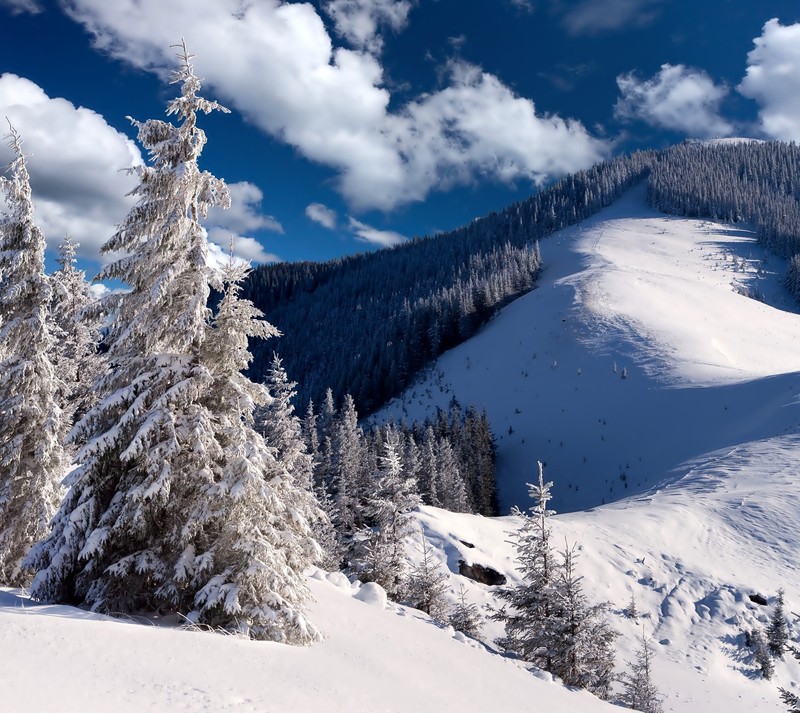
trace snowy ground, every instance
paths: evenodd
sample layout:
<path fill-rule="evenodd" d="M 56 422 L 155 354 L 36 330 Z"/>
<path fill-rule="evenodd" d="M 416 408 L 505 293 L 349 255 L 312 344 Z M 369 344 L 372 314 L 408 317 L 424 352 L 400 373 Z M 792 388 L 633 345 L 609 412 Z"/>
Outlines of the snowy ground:
<path fill-rule="evenodd" d="M 554 542 L 577 541 L 582 546 L 578 566 L 591 599 L 610 601 L 612 625 L 620 632 L 618 667 L 632 656 L 642 627 L 656 641 L 655 678 L 665 697 L 665 710 L 684 713 L 782 711 L 776 688 L 800 680 L 800 664 L 790 657 L 777 665 L 774 683 L 761 680 L 743 644 L 743 630 L 764 622 L 771 611 L 748 600 L 753 592 L 769 596 L 785 586 L 788 612 L 800 611 L 800 487 L 800 410 L 798 406 L 800 321 L 780 283 L 784 265 L 763 253 L 741 227 L 665 217 L 644 209 L 642 191 L 636 191 L 593 219 L 542 242 L 547 270 L 537 290 L 506 308 L 471 341 L 443 356 L 429 374 L 383 414 L 419 418 L 453 398 L 487 407 L 498 437 L 503 503 L 526 503 L 524 482 L 534 477 L 536 458 L 547 462 L 546 477 L 555 481 L 555 508 L 570 513 L 553 518 Z M 307 650 L 108 619 L 67 607 L 35 606 L 19 592 L 0 589 L 0 711 L 58 711 L 62 713 L 240 711 L 414 711 L 418 713 L 537 710 L 589 713 L 613 709 L 586 694 L 568 690 L 415 611 L 383 602 L 374 588 L 349 584 L 342 576 L 314 573 L 312 618 L 326 632 L 326 641 Z M 458 559 L 488 564 L 514 578 L 508 532 L 517 525 L 512 517 L 490 519 L 423 508 L 419 518 L 455 593 L 465 583 L 471 600 L 484 607 L 493 603 L 492 589 L 458 577 Z M 641 614 L 635 622 L 622 614 L 634 594 Z M 498 623 L 486 622 L 482 637 L 489 643 L 501 632 Z M 800 638 L 800 617 L 791 614 L 794 639 Z"/>

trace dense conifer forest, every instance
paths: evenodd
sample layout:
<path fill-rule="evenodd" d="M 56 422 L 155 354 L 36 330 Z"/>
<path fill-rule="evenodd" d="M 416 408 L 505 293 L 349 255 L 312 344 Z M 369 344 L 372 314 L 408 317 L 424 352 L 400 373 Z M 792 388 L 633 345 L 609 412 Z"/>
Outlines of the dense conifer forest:
<path fill-rule="evenodd" d="M 612 203 L 633 185 L 647 178 L 649 204 L 668 214 L 731 221 L 746 221 L 756 229 L 759 240 L 772 251 L 788 259 L 800 252 L 800 184 L 800 150 L 796 145 L 777 142 L 710 143 L 689 141 L 663 151 L 637 152 L 569 176 L 534 196 L 448 233 L 416 239 L 398 247 L 322 263 L 277 264 L 254 270 L 244 288 L 245 294 L 285 333 L 279 347 L 288 372 L 298 381 L 298 409 L 303 410 L 311 399 L 320 404 L 328 387 L 337 402 L 350 392 L 361 415 L 368 415 L 409 384 L 414 375 L 439 354 L 472 336 L 499 308 L 533 288 L 543 264 L 538 242 L 556 231 L 585 219 Z M 250 374 L 255 379 L 264 378 L 270 359 L 269 349 L 255 345 L 255 358 Z M 800 265 L 795 257 L 787 274 L 787 287 L 800 299 Z"/>

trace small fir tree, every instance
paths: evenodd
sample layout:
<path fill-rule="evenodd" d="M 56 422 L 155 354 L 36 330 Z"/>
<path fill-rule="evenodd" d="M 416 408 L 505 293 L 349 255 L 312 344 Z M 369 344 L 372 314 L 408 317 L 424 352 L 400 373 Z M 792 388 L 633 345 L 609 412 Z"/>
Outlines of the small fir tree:
<path fill-rule="evenodd" d="M 363 581 L 373 581 L 381 585 L 393 599 L 402 598 L 402 589 L 406 575 L 406 560 L 404 554 L 404 538 L 410 534 L 411 517 L 409 513 L 419 505 L 419 499 L 414 490 L 414 482 L 402 477 L 402 462 L 400 456 L 400 446 L 398 434 L 393 430 L 388 430 L 383 441 L 383 452 L 379 459 L 379 468 L 373 494 L 368 500 L 367 515 L 374 526 L 362 529 L 358 544 L 355 571 Z"/>
<path fill-rule="evenodd" d="M 788 634 L 785 613 L 784 591 L 781 587 L 777 594 L 773 611 L 769 625 L 766 631 L 767 641 L 770 653 L 775 657 L 782 659 L 788 644 Z"/>
<path fill-rule="evenodd" d="M 61 494 L 60 483 L 67 469 L 67 460 L 62 446 L 66 429 L 66 419 L 58 401 L 66 387 L 55 371 L 50 356 L 54 346 L 49 311 L 51 288 L 44 271 L 45 239 L 35 222 L 29 176 L 19 134 L 11 126 L 9 140 L 14 157 L 8 169 L 8 178 L 0 176 L 0 187 L 5 197 L 7 211 L 0 219 L 0 583 L 20 587 L 30 580 L 23 561 L 32 546 L 47 535 L 49 522 L 57 507 Z"/>
<path fill-rule="evenodd" d="M 421 530 L 419 551 L 421 558 L 412 568 L 408 578 L 407 590 L 408 588 L 407 598 L 411 606 L 428 614 L 437 621 L 443 622 L 446 618 L 447 606 L 445 595 L 447 585 L 448 575 L 439 568 L 434 561 L 432 548 Z"/>
<path fill-rule="evenodd" d="M 750 640 L 754 655 L 755 662 L 759 668 L 763 678 L 767 680 L 771 679 L 774 673 L 774 666 L 767 641 L 766 641 L 762 632 L 760 629 L 754 629 L 750 634 Z"/>
<path fill-rule="evenodd" d="M 560 677 L 565 684 L 583 688 L 604 699 L 608 698 L 613 680 L 614 658 L 613 643 L 617 635 L 611 628 L 605 615 L 607 608 L 605 604 L 589 605 L 582 587 L 582 577 L 578 576 L 575 569 L 576 556 L 574 547 L 566 546 L 562 554 L 562 564 L 558 571 L 555 584 L 556 593 L 554 630 L 551 634 L 552 646 L 551 652 L 552 662 L 551 672 Z"/>
<path fill-rule="evenodd" d="M 652 663 L 655 653 L 643 629 L 640 647 L 636 654 L 636 660 L 628 663 L 628 671 L 622 674 L 622 679 L 624 690 L 621 699 L 624 704 L 630 708 L 645 713 L 663 713 L 661 696 L 652 679 Z"/>
<path fill-rule="evenodd" d="M 498 590 L 498 596 L 508 604 L 491 617 L 505 624 L 505 636 L 498 640 L 498 645 L 547 671 L 553 670 L 554 636 L 557 626 L 557 612 L 554 605 L 557 596 L 556 585 L 557 570 L 550 540 L 550 529 L 546 519 L 554 513 L 547 506 L 552 497 L 551 492 L 552 482 L 543 482 L 543 467 L 540 461 L 538 484 L 528 484 L 529 493 L 534 502 L 529 515 L 514 507 L 512 514 L 523 519 L 521 528 L 511 536 L 516 553 L 517 567 L 523 579 L 517 586 Z"/>
<path fill-rule="evenodd" d="M 463 584 L 461 584 L 457 601 L 450 613 L 449 622 L 455 630 L 472 637 L 477 638 L 480 634 L 483 621 L 478 608 L 475 604 L 468 601 L 466 597 L 466 590 Z"/>

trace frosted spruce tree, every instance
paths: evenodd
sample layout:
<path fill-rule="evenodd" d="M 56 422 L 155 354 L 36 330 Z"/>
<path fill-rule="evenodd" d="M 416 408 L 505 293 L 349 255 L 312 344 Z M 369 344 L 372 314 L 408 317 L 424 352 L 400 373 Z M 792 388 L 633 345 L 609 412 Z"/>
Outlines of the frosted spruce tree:
<path fill-rule="evenodd" d="M 590 605 L 582 588 L 582 578 L 577 573 L 575 566 L 577 557 L 575 547 L 565 546 L 555 584 L 556 593 L 551 655 L 551 672 L 560 677 L 565 684 L 583 688 L 603 699 L 608 698 L 613 680 L 614 656 L 613 643 L 617 635 L 611 628 L 606 617 L 607 606 L 603 604 Z"/>
<path fill-rule="evenodd" d="M 449 623 L 454 629 L 474 638 L 477 638 L 480 634 L 483 622 L 479 609 L 474 603 L 468 601 L 466 595 L 466 591 L 463 584 L 461 584 L 456 604 L 452 609 L 449 618 Z"/>
<path fill-rule="evenodd" d="M 58 402 L 58 394 L 64 391 L 64 385 L 55 373 L 50 359 L 53 343 L 49 313 L 51 288 L 44 271 L 45 238 L 35 223 L 29 176 L 19 134 L 11 126 L 9 140 L 14 156 L 8 170 L 8 177 L 0 177 L 0 189 L 4 194 L 7 212 L 0 214 L 0 378 L 0 582 L 12 586 L 23 586 L 29 579 L 22 562 L 33 544 L 45 537 L 61 496 L 60 483 L 66 472 L 67 462 L 62 445 L 66 430 L 64 416 Z"/>
<path fill-rule="evenodd" d="M 96 401 L 97 393 L 94 386 L 106 369 L 106 358 L 97 350 L 101 339 L 100 332 L 102 313 L 91 293 L 90 286 L 85 277 L 85 272 L 77 268 L 76 252 L 79 245 L 67 235 L 59 246 L 58 270 L 51 275 L 52 293 L 51 309 L 58 339 L 54 352 L 54 363 L 65 386 L 62 403 L 70 427 L 86 413 Z"/>
<path fill-rule="evenodd" d="M 407 584 L 407 599 L 413 607 L 427 613 L 434 619 L 441 622 L 445 622 L 448 607 L 445 594 L 447 589 L 448 574 L 439 567 L 433 558 L 433 551 L 421 528 L 420 533 L 420 545 L 418 549 L 420 558 L 410 571 Z"/>
<path fill-rule="evenodd" d="M 788 644 L 788 633 L 785 614 L 784 590 L 781 588 L 778 592 L 775 601 L 774 609 L 766 632 L 767 642 L 770 652 L 774 657 L 782 659 Z"/>
<path fill-rule="evenodd" d="M 213 380 L 203 402 L 212 416 L 213 439 L 206 454 L 209 472 L 188 521 L 202 524 L 201 532 L 179 562 L 178 587 L 194 594 L 190 619 L 196 622 L 241 631 L 255 638 L 306 644 L 318 639 L 320 633 L 306 618 L 301 607 L 309 596 L 303 572 L 319 558 L 320 550 L 312 535 L 312 524 L 323 516 L 310 489 L 310 464 L 304 464 L 302 442 L 298 445 L 299 425 L 288 404 L 278 399 L 292 390 L 276 358 L 273 382 L 280 385 L 271 395 L 268 386 L 254 383 L 242 374 L 252 360 L 247 338 L 269 338 L 278 332 L 249 301 L 239 298 L 240 285 L 250 269 L 230 261 L 223 273 L 225 291 L 203 345 L 202 358 Z M 253 412 L 257 405 L 270 411 L 266 440 L 254 429 Z"/>
<path fill-rule="evenodd" d="M 654 656 L 654 651 L 643 629 L 641 643 L 634 662 L 628 662 L 628 671 L 622 675 L 624 689 L 621 699 L 624 704 L 630 708 L 645 713 L 663 713 L 663 709 L 660 694 L 652 679 L 652 663 Z"/>
<path fill-rule="evenodd" d="M 410 534 L 410 512 L 419 505 L 419 499 L 414 490 L 415 484 L 403 477 L 399 436 L 392 428 L 386 432 L 383 442 L 383 452 L 379 458 L 379 469 L 372 493 L 367 502 L 367 516 L 374 526 L 362 528 L 356 548 L 355 571 L 363 581 L 373 581 L 381 585 L 394 600 L 402 598 L 406 575 L 406 563 L 403 539 Z"/>
<path fill-rule="evenodd" d="M 543 465 L 539 462 L 538 484 L 528 484 L 530 497 L 535 501 L 528 516 L 515 507 L 511 513 L 524 519 L 519 531 L 511 535 L 516 552 L 517 566 L 523 580 L 515 587 L 500 590 L 497 595 L 508 604 L 491 617 L 505 624 L 505 636 L 496 642 L 503 648 L 547 671 L 553 671 L 554 662 L 555 638 L 560 625 L 556 603 L 558 596 L 556 581 L 558 573 L 553 550 L 550 541 L 550 528 L 547 523 L 547 518 L 555 513 L 546 507 L 552 498 L 551 492 L 552 482 L 543 482 Z"/>
<path fill-rule="evenodd" d="M 102 270 L 101 279 L 119 279 L 132 289 L 122 297 L 108 340 L 109 373 L 99 383 L 101 399 L 74 428 L 75 437 L 87 439 L 68 482 L 71 487 L 55 519 L 52 534 L 31 553 L 30 562 L 38 571 L 31 592 L 37 600 L 79 603 L 103 612 L 127 612 L 145 609 L 179 611 L 201 622 L 248 632 L 250 636 L 303 643 L 317 636 L 298 608 L 306 593 L 300 575 L 309 558 L 309 547 L 300 541 L 306 532 L 307 506 L 283 501 L 292 481 L 252 427 L 252 410 L 257 390 L 236 372 L 247 363 L 246 336 L 267 336 L 276 330 L 255 318 L 236 293 L 237 276 L 228 276 L 227 302 L 210 328 L 209 283 L 219 281 L 207 266 L 207 236 L 200 222 L 211 206 L 227 207 L 231 201 L 225 182 L 199 170 L 197 161 L 207 139 L 196 125 L 197 113 L 225 109 L 198 96 L 200 85 L 184 45 L 173 81 L 181 85 L 181 95 L 169 103 L 167 113 L 180 119 L 179 127 L 157 119 L 137 123 L 139 140 L 149 152 L 151 165 L 132 168 L 140 182 L 132 192 L 139 200 L 102 251 L 125 254 Z M 225 331 L 227 355 L 222 356 L 219 340 Z"/>

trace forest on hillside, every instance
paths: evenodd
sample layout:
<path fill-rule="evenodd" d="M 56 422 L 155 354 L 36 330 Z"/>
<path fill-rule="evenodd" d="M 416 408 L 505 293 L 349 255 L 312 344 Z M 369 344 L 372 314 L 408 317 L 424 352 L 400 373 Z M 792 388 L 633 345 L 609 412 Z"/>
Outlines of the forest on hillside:
<path fill-rule="evenodd" d="M 568 176 L 540 193 L 451 232 L 417 239 L 396 247 L 319 264 L 309 262 L 266 266 L 254 270 L 244 288 L 245 294 L 284 332 L 279 348 L 287 370 L 298 383 L 297 408 L 302 411 L 310 401 L 320 404 L 328 387 L 338 403 L 350 392 L 361 415 L 368 415 L 402 391 L 423 368 L 444 351 L 466 340 L 502 306 L 532 289 L 543 266 L 539 242 L 556 231 L 589 217 L 612 203 L 635 184 L 647 179 L 649 205 L 668 214 L 728 221 L 746 221 L 755 227 L 759 241 L 772 251 L 791 260 L 785 284 L 800 300 L 800 185 L 800 150 L 796 145 L 777 142 L 712 143 L 688 141 L 663 151 L 637 152 Z M 263 378 L 271 358 L 270 348 L 256 345 L 250 375 L 257 380 Z"/>

